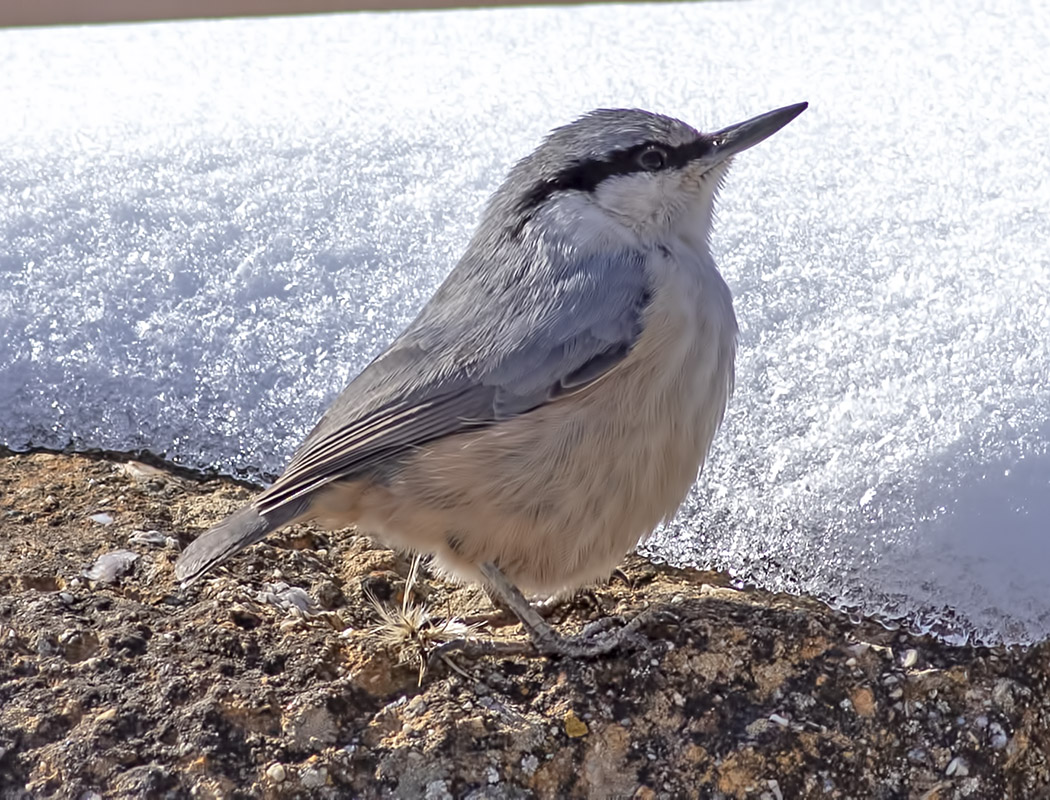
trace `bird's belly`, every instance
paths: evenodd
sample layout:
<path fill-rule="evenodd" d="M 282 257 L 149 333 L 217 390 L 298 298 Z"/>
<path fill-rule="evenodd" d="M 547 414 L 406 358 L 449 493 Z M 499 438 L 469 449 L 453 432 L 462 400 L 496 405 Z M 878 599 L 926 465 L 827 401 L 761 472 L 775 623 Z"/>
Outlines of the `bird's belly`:
<path fill-rule="evenodd" d="M 449 437 L 422 448 L 387 486 L 367 492 L 361 503 L 361 524 L 396 546 L 435 554 L 438 568 L 467 580 L 478 580 L 477 564 L 492 560 L 523 591 L 548 594 L 583 585 L 608 575 L 629 551 L 675 511 L 695 481 L 723 413 L 732 378 L 732 352 L 724 348 L 733 337 L 709 319 L 705 324 L 694 314 L 679 315 L 673 305 L 654 311 L 642 339 L 624 362 L 579 393 L 476 432 Z"/>

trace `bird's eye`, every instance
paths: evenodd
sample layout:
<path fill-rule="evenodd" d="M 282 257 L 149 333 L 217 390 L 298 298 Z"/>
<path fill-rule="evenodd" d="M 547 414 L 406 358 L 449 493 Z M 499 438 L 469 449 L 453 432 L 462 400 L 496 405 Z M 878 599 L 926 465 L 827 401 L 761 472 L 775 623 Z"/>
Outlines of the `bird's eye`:
<path fill-rule="evenodd" d="M 637 163 L 643 169 L 647 171 L 656 171 L 664 168 L 667 163 L 667 153 L 659 147 L 651 146 L 643 150 L 637 157 Z"/>

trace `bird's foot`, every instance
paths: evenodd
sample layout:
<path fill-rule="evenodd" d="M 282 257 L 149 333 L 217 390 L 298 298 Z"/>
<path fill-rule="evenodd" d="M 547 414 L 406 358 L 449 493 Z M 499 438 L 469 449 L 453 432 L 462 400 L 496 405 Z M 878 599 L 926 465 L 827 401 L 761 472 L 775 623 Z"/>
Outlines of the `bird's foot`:
<path fill-rule="evenodd" d="M 541 614 L 493 563 L 481 564 L 481 570 L 488 583 L 488 589 L 497 604 L 512 612 L 529 636 L 530 644 L 486 641 L 474 639 L 446 643 L 433 652 L 432 659 L 456 651 L 471 655 L 523 655 L 586 658 L 604 655 L 618 648 L 644 640 L 638 632 L 640 628 L 655 617 L 657 612 L 651 609 L 640 613 L 626 623 L 619 617 L 604 618 L 586 626 L 581 633 L 570 637 L 561 636 L 546 621 Z"/>
<path fill-rule="evenodd" d="M 604 655 L 621 648 L 646 645 L 645 637 L 638 632 L 642 627 L 656 618 L 659 613 L 656 609 L 646 609 L 625 622 L 624 617 L 606 617 L 588 624 L 579 634 L 568 637 L 562 636 L 545 624 L 537 630 L 526 626 L 533 646 L 539 654 L 575 658 L 590 658 Z"/>

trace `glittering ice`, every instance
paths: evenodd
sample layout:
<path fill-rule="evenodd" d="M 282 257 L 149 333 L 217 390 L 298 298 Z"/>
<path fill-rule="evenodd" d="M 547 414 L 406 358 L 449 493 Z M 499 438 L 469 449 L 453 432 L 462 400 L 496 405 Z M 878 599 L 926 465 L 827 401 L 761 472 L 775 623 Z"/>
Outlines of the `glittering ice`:
<path fill-rule="evenodd" d="M 147 449 L 184 464 L 246 476 L 273 476 L 335 392 L 401 328 L 454 263 L 485 199 L 509 166 L 550 127 L 598 105 L 638 105 L 714 128 L 804 98 L 812 107 L 784 131 L 739 159 L 727 184 L 714 244 L 735 296 L 742 329 L 736 394 L 704 475 L 679 517 L 646 546 L 646 552 L 677 563 L 719 566 L 770 588 L 813 593 L 840 607 L 903 621 L 954 640 L 1030 642 L 1050 634 L 1050 135 L 1050 17 L 1039 3 L 960 2 L 948 13 L 931 4 L 824 2 L 542 8 L 0 31 L 0 440 L 10 446 Z"/>

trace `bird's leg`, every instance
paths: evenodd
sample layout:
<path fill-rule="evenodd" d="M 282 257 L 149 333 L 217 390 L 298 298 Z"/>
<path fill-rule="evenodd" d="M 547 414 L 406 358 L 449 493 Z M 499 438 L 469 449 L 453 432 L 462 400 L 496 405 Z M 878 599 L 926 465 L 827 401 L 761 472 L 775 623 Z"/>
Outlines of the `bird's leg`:
<path fill-rule="evenodd" d="M 496 610 L 472 615 L 462 618 L 463 624 L 481 624 L 494 628 L 518 624 L 520 620 L 516 612 L 505 603 L 500 595 L 486 585 L 483 589 Z M 551 613 L 570 599 L 571 595 L 555 595 L 529 604 L 542 617 L 546 618 Z"/>
<path fill-rule="evenodd" d="M 518 588 L 506 578 L 495 564 L 486 561 L 480 568 L 491 592 L 516 615 L 528 634 L 536 650 L 543 654 L 573 657 L 587 657 L 605 654 L 620 646 L 649 619 L 651 612 L 644 612 L 615 631 L 606 632 L 613 619 L 601 620 L 589 626 L 579 635 L 572 637 L 564 637 L 556 633 L 524 596 Z"/>

